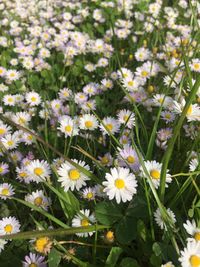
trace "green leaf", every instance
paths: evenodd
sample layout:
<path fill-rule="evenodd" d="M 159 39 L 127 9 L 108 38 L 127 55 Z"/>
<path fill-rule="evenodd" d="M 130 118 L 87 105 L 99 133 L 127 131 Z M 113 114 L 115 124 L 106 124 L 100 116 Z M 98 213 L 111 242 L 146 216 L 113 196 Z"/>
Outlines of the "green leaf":
<path fill-rule="evenodd" d="M 120 222 L 117 226 L 116 229 L 116 237 L 119 242 L 123 244 L 127 244 L 131 242 L 132 240 L 136 238 L 137 228 L 137 222 L 135 218 L 127 216 L 125 216 Z"/>
<path fill-rule="evenodd" d="M 115 205 L 111 202 L 103 202 L 96 205 L 95 214 L 97 219 L 100 223 L 108 225 L 112 225 L 114 223 L 118 221 L 122 218 L 122 214 L 120 209 L 118 208 L 120 207 Z"/>
<path fill-rule="evenodd" d="M 152 247 L 153 250 L 156 256 L 160 256 L 162 253 L 162 251 L 160 245 L 156 242 L 155 242 Z"/>
<path fill-rule="evenodd" d="M 113 267 L 115 266 L 120 255 L 123 251 L 123 249 L 119 247 L 112 247 L 112 248 L 106 261 L 106 265 L 104 266 L 109 267 Z"/>
<path fill-rule="evenodd" d="M 143 221 L 142 220 L 138 220 L 137 225 L 137 235 L 145 241 L 146 241 L 147 237 L 147 233 L 145 225 Z"/>
<path fill-rule="evenodd" d="M 121 267 L 140 267 L 135 259 L 133 259 L 128 257 L 126 258 L 125 258 L 121 261 L 120 266 Z"/>
<path fill-rule="evenodd" d="M 61 260 L 61 256 L 59 252 L 54 248 L 52 249 L 51 250 L 48 256 L 48 263 L 49 267 L 55 267 L 59 266 L 59 264 Z"/>

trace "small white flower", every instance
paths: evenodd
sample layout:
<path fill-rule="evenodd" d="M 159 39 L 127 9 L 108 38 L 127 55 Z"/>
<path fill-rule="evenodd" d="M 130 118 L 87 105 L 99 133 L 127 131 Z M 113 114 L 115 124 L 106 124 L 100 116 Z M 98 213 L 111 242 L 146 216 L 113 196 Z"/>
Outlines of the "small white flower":
<path fill-rule="evenodd" d="M 167 228 L 165 223 L 162 218 L 161 213 L 159 207 L 154 213 L 154 217 L 156 222 L 161 229 L 163 230 L 163 229 L 167 230 Z M 177 222 L 176 221 L 175 215 L 169 208 L 166 210 L 173 223 Z"/>
<path fill-rule="evenodd" d="M 90 214 L 90 210 L 86 209 L 87 210 L 80 210 L 80 213 L 75 216 L 72 221 L 72 227 L 85 227 L 90 225 L 95 222 L 95 218 L 93 214 Z M 84 237 L 92 236 L 94 232 L 87 232 L 85 233 L 78 233 L 75 235 L 79 236 Z M 81 213 L 82 215 L 79 214 Z"/>
<path fill-rule="evenodd" d="M 41 182 L 49 177 L 51 173 L 49 165 L 46 161 L 43 160 L 41 161 L 37 159 L 37 160 L 32 160 L 28 166 L 26 166 L 26 170 L 32 181 L 37 183 Z"/>
<path fill-rule="evenodd" d="M 10 217 L 12 216 L 8 217 L 4 217 L 4 218 L 0 220 L 0 235 L 3 235 L 12 234 L 16 233 L 20 231 L 20 224 L 18 220 L 14 217 Z"/>
<path fill-rule="evenodd" d="M 103 191 L 107 194 L 110 200 L 114 199 L 115 198 L 118 204 L 122 201 L 123 202 L 130 201 L 132 198 L 135 193 L 136 195 L 137 190 L 136 189 L 137 185 L 137 181 L 134 174 L 130 173 L 130 170 L 127 168 L 117 167 L 119 168 L 111 168 L 110 173 L 106 173 L 105 177 L 107 181 L 105 181 L 102 183 L 105 187 Z"/>

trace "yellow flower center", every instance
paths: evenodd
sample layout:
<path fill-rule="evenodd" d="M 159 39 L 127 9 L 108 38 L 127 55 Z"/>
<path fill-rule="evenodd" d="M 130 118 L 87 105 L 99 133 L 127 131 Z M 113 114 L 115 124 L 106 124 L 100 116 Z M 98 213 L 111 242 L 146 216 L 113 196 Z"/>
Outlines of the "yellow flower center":
<path fill-rule="evenodd" d="M 8 98 L 8 102 L 13 102 L 13 98 Z"/>
<path fill-rule="evenodd" d="M 24 124 L 26 122 L 24 118 L 19 118 L 18 122 L 20 123 L 18 124 Z"/>
<path fill-rule="evenodd" d="M 121 189 L 125 187 L 125 183 L 123 179 L 116 179 L 115 182 L 115 186 L 119 189 Z"/>
<path fill-rule="evenodd" d="M 150 175 L 152 178 L 157 180 L 160 179 L 160 172 L 157 170 L 151 170 L 150 173 Z"/>
<path fill-rule="evenodd" d="M 106 234 L 106 238 L 108 241 L 112 241 L 114 238 L 114 233 L 112 231 L 108 231 Z"/>
<path fill-rule="evenodd" d="M 2 135 L 6 132 L 5 129 L 1 128 L 0 129 L 0 135 Z"/>
<path fill-rule="evenodd" d="M 0 74 L 4 73 L 3 72 L 3 69 L 0 69 Z"/>
<path fill-rule="evenodd" d="M 13 71 L 11 74 L 10 72 L 10 77 L 15 77 L 16 75 Z"/>
<path fill-rule="evenodd" d="M 113 125 L 111 124 L 106 124 L 106 128 L 111 131 L 113 129 Z"/>
<path fill-rule="evenodd" d="M 196 241 L 200 241 L 200 232 L 196 232 L 194 235 L 194 237 Z"/>
<path fill-rule="evenodd" d="M 0 168 L 0 173 L 4 172 L 3 171 L 3 168 L 1 166 Z"/>
<path fill-rule="evenodd" d="M 91 121 L 85 121 L 85 127 L 87 128 L 91 128 L 93 126 L 93 122 Z"/>
<path fill-rule="evenodd" d="M 4 195 L 8 195 L 9 194 L 9 190 L 7 188 L 3 188 L 5 189 L 2 189 L 1 194 Z"/>
<path fill-rule="evenodd" d="M 123 118 L 123 119 L 126 123 L 129 117 L 128 115 L 125 115 Z"/>
<path fill-rule="evenodd" d="M 192 110 L 192 105 L 190 105 L 187 111 L 186 115 L 191 115 L 193 108 Z"/>
<path fill-rule="evenodd" d="M 70 179 L 73 180 L 78 180 L 80 177 L 80 173 L 77 169 L 73 169 L 71 170 L 70 170 L 68 174 Z"/>
<path fill-rule="evenodd" d="M 11 146 L 15 143 L 11 140 L 9 140 L 7 143 L 8 146 Z"/>
<path fill-rule="evenodd" d="M 148 72 L 146 71 L 142 71 L 141 74 L 144 78 L 145 77 L 148 75 Z"/>
<path fill-rule="evenodd" d="M 40 237 L 42 238 L 38 238 L 35 243 L 35 248 L 38 252 L 43 253 L 44 253 L 44 251 L 49 242 L 49 239 L 46 237 Z"/>
<path fill-rule="evenodd" d="M 81 222 L 81 226 L 88 226 L 89 225 L 89 221 L 86 219 L 82 219 Z"/>
<path fill-rule="evenodd" d="M 129 156 L 128 155 L 127 160 L 129 163 L 134 163 L 135 162 L 135 158 L 133 156 Z"/>
<path fill-rule="evenodd" d="M 189 260 L 192 267 L 199 267 L 200 265 L 200 257 L 199 257 L 196 255 L 192 255 Z"/>
<path fill-rule="evenodd" d="M 69 125 L 68 124 L 65 128 L 66 133 L 67 132 L 71 132 L 72 131 L 72 127 Z"/>
<path fill-rule="evenodd" d="M 42 204 L 43 200 L 41 197 L 37 197 L 34 199 L 34 203 L 36 206 L 40 206 Z"/>
<path fill-rule="evenodd" d="M 134 85 L 134 81 L 129 81 L 128 84 L 129 86 L 133 86 Z"/>
<path fill-rule="evenodd" d="M 34 169 L 34 174 L 38 176 L 42 175 L 44 172 L 42 168 L 38 167 Z"/>
<path fill-rule="evenodd" d="M 4 229 L 6 233 L 7 234 L 12 232 L 13 228 L 14 227 L 10 224 L 7 224 L 4 228 Z"/>
<path fill-rule="evenodd" d="M 36 100 L 36 97 L 31 97 L 31 101 L 34 102 L 36 102 L 37 98 Z"/>
<path fill-rule="evenodd" d="M 168 119 L 172 118 L 171 117 L 171 114 L 167 113 L 166 115 L 165 113 L 165 118 Z"/>
<path fill-rule="evenodd" d="M 105 155 L 104 158 L 103 156 L 101 160 L 102 164 L 106 164 L 110 161 L 109 160 Z"/>
<path fill-rule="evenodd" d="M 31 265 L 30 263 L 28 267 L 38 267 L 38 265 L 34 263 L 31 263 Z"/>
<path fill-rule="evenodd" d="M 195 70 L 199 70 L 200 68 L 200 64 L 199 63 L 195 63 L 194 66 L 194 67 Z"/>
<path fill-rule="evenodd" d="M 22 178 L 24 178 L 28 175 L 24 172 L 20 172 L 22 173 L 19 173 L 19 176 Z"/>
<path fill-rule="evenodd" d="M 93 197 L 93 193 L 92 192 L 88 192 L 87 194 L 87 198 L 90 199 Z"/>
<path fill-rule="evenodd" d="M 161 104 L 162 104 L 164 100 L 165 99 L 161 98 L 157 100 L 159 101 L 158 102 Z"/>

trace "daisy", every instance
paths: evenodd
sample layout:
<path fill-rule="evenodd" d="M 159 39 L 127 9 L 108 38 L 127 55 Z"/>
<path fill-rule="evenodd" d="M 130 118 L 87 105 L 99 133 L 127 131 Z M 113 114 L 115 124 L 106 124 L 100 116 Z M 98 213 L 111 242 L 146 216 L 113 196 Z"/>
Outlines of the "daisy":
<path fill-rule="evenodd" d="M 5 183 L 1 184 L 0 185 L 0 198 L 5 200 L 6 199 L 13 195 L 14 195 L 14 190 L 11 184 Z"/>
<path fill-rule="evenodd" d="M 16 148 L 18 146 L 19 140 L 18 136 L 15 134 L 6 134 L 1 140 L 2 143 L 7 150 L 10 150 Z"/>
<path fill-rule="evenodd" d="M 139 170 L 140 165 L 138 157 L 136 152 L 131 146 L 127 144 L 128 145 L 124 145 L 124 146 L 121 150 L 119 147 L 118 152 L 119 150 L 118 155 L 119 165 L 123 167 L 127 167 L 127 166 L 135 172 L 138 172 Z"/>
<path fill-rule="evenodd" d="M 161 265 L 161 267 L 175 267 L 175 266 L 171 261 L 169 262 L 168 262 L 164 264 Z"/>
<path fill-rule="evenodd" d="M 20 73 L 18 71 L 14 70 L 8 70 L 6 73 L 6 78 L 11 81 L 14 81 L 19 79 L 20 75 Z"/>
<path fill-rule="evenodd" d="M 124 109 L 120 111 L 117 116 L 118 116 L 118 119 L 119 123 L 124 124 L 130 129 L 132 129 L 135 124 L 135 117 L 134 113 L 129 110 L 126 110 Z"/>
<path fill-rule="evenodd" d="M 0 138 L 6 135 L 6 134 L 10 134 L 11 132 L 11 127 L 7 125 L 0 122 Z"/>
<path fill-rule="evenodd" d="M 95 188 L 88 187 L 88 188 L 83 189 L 82 194 L 83 198 L 89 201 L 94 200 L 96 195 L 96 191 Z"/>
<path fill-rule="evenodd" d="M 9 167 L 7 163 L 1 162 L 0 165 L 0 175 L 4 175 L 9 172 Z"/>
<path fill-rule="evenodd" d="M 0 235 L 5 235 L 12 234 L 16 233 L 20 231 L 20 224 L 18 220 L 14 217 L 10 217 L 12 216 L 8 217 L 5 217 L 0 220 Z"/>
<path fill-rule="evenodd" d="M 6 74 L 6 69 L 4 67 L 0 66 L 0 77 L 4 77 Z"/>
<path fill-rule="evenodd" d="M 156 222 L 161 229 L 162 231 L 163 229 L 167 230 L 166 224 L 165 223 L 162 218 L 161 213 L 159 208 L 157 208 L 157 209 L 154 213 L 154 217 Z M 169 208 L 166 210 L 168 215 L 173 223 L 177 222 L 176 221 L 175 215 Z"/>
<path fill-rule="evenodd" d="M 95 130 L 98 126 L 98 122 L 95 116 L 90 114 L 85 114 L 80 118 L 79 125 L 80 129 L 87 130 L 91 130 L 91 131 Z"/>
<path fill-rule="evenodd" d="M 75 99 L 74 97 L 75 101 L 76 104 L 81 104 L 87 101 L 88 100 L 88 96 L 84 93 L 76 93 L 75 95 Z"/>
<path fill-rule="evenodd" d="M 8 241 L 6 240 L 0 239 L 0 254 L 4 249 L 5 243 L 6 245 Z"/>
<path fill-rule="evenodd" d="M 38 207 L 40 207 L 44 209 L 44 210 L 48 210 L 48 208 L 51 203 L 51 199 L 45 196 L 43 191 L 41 190 L 35 190 L 37 191 L 33 192 L 32 193 L 25 196 L 25 201 L 26 201 L 33 204 L 34 205 Z"/>
<path fill-rule="evenodd" d="M 37 183 L 41 182 L 49 177 L 51 173 L 49 164 L 45 161 L 43 160 L 41 161 L 37 159 L 37 160 L 32 160 L 28 166 L 26 166 L 26 170 L 32 181 Z"/>
<path fill-rule="evenodd" d="M 111 168 L 110 173 L 106 173 L 105 177 L 107 181 L 105 181 L 102 183 L 105 187 L 103 191 L 107 194 L 110 200 L 111 200 L 115 198 L 118 204 L 122 201 L 123 202 L 129 201 L 132 199 L 133 195 L 137 192 L 136 188 L 137 186 L 137 182 L 134 174 L 130 173 L 130 169 L 124 168 L 119 167 L 117 168 Z"/>
<path fill-rule="evenodd" d="M 50 251 L 52 247 L 52 242 L 49 237 L 40 237 L 35 240 L 34 241 L 34 249 L 38 252 L 44 254 L 48 254 Z"/>
<path fill-rule="evenodd" d="M 64 88 L 60 90 L 58 94 L 60 99 L 63 100 L 68 100 L 72 95 L 72 91 L 71 90 L 67 88 Z"/>
<path fill-rule="evenodd" d="M 122 81 L 123 86 L 125 87 L 128 92 L 138 91 L 139 86 L 138 79 L 131 77 L 127 77 L 129 78 L 123 78 Z"/>
<path fill-rule="evenodd" d="M 192 241 L 187 243 L 187 247 L 183 248 L 185 249 L 181 251 L 180 254 L 179 262 L 180 262 L 182 267 L 199 267 L 200 265 L 200 242 L 196 242 L 195 240 Z"/>
<path fill-rule="evenodd" d="M 148 174 L 150 177 L 156 189 L 159 187 L 160 183 L 160 177 L 162 166 L 162 164 L 155 161 L 147 161 L 143 163 L 145 163 L 145 167 L 147 170 Z M 168 187 L 167 183 L 170 183 L 172 180 L 171 175 L 167 173 L 166 176 L 166 185 L 164 186 Z M 140 169 L 141 170 L 144 177 L 148 177 L 147 176 L 143 170 L 143 169 L 141 166 Z"/>
<path fill-rule="evenodd" d="M 198 104 L 191 104 L 188 109 L 186 113 L 186 117 L 189 122 L 194 121 L 200 121 L 200 106 L 199 108 Z M 185 99 L 182 99 L 181 103 L 178 103 L 178 102 L 174 100 L 173 102 L 174 106 L 173 105 L 174 111 L 175 113 L 180 114 L 181 114 L 184 108 L 186 103 Z"/>
<path fill-rule="evenodd" d="M 90 225 L 95 222 L 95 218 L 93 214 L 90 214 L 90 210 L 86 209 L 84 210 L 80 210 L 81 215 L 79 214 L 76 215 L 72 220 L 72 227 L 85 227 Z M 78 236 L 85 237 L 92 236 L 94 232 L 93 230 L 93 232 L 79 233 L 75 234 Z"/>
<path fill-rule="evenodd" d="M 11 119 L 17 124 L 18 124 L 24 127 L 25 125 L 26 127 L 28 123 L 31 119 L 31 117 L 29 113 L 25 112 L 18 112 L 14 114 Z"/>
<path fill-rule="evenodd" d="M 162 111 L 161 114 L 161 118 L 167 123 L 173 122 L 175 119 L 175 114 L 169 111 Z"/>
<path fill-rule="evenodd" d="M 189 168 L 190 172 L 192 172 L 196 170 L 198 168 L 199 164 L 199 160 L 196 158 L 195 158 L 191 160 L 189 164 Z"/>
<path fill-rule="evenodd" d="M 153 96 L 153 102 L 154 106 L 156 106 L 160 107 L 161 105 L 165 108 L 167 108 L 172 102 L 172 98 L 167 96 L 164 94 L 157 94 Z"/>
<path fill-rule="evenodd" d="M 41 102 L 41 98 L 39 94 L 33 91 L 31 92 L 26 93 L 25 98 L 27 102 L 31 107 L 34 106 L 38 106 Z"/>
<path fill-rule="evenodd" d="M 102 131 L 103 135 L 107 135 L 106 134 L 110 135 L 110 131 L 112 135 L 113 134 L 114 134 L 118 132 L 119 132 L 119 128 L 120 128 L 119 122 L 115 119 L 111 117 L 107 117 L 102 120 L 103 124 L 101 125 L 100 126 L 100 130 Z"/>
<path fill-rule="evenodd" d="M 11 106 L 15 106 L 16 100 L 14 95 L 7 94 L 9 95 L 4 95 L 3 100 L 4 105 Z"/>
<path fill-rule="evenodd" d="M 194 59 L 192 59 L 192 61 L 189 66 L 190 66 L 191 70 L 196 72 L 200 72 L 200 60 L 196 58 Z"/>
<path fill-rule="evenodd" d="M 74 136 L 78 135 L 79 131 L 78 126 L 75 121 L 71 118 L 67 116 L 62 116 L 60 120 L 59 121 L 60 126 L 58 128 L 61 132 L 65 134 L 65 137 L 72 136 Z"/>
<path fill-rule="evenodd" d="M 105 154 L 101 157 L 102 156 L 98 156 L 98 160 L 99 159 L 101 164 L 104 166 L 111 166 L 112 164 L 113 159 L 112 158 L 111 154 L 109 152 Z"/>
<path fill-rule="evenodd" d="M 86 185 L 86 181 L 90 179 L 84 174 L 75 167 L 69 163 L 65 161 L 57 171 L 59 176 L 58 181 L 61 182 L 62 187 L 64 187 L 64 191 L 66 191 L 67 192 L 70 188 L 73 192 L 76 188 L 76 190 L 79 190 L 81 187 Z M 75 159 L 72 160 L 72 161 L 89 171 L 90 169 L 88 165 L 83 161 L 79 161 Z"/>
<path fill-rule="evenodd" d="M 31 178 L 28 173 L 26 167 L 22 166 L 24 167 L 18 168 L 17 166 L 16 170 L 17 176 L 16 178 L 21 182 L 25 182 L 24 183 L 28 184 L 32 181 Z"/>
<path fill-rule="evenodd" d="M 37 255 L 39 254 L 31 253 L 30 251 L 29 255 L 26 255 L 24 261 L 22 261 L 23 267 L 47 267 L 47 263 L 43 260 L 45 260 L 45 257 L 43 256 Z"/>
<path fill-rule="evenodd" d="M 87 85 L 82 88 L 84 89 L 82 89 L 84 93 L 90 96 L 96 95 L 97 94 L 98 84 L 94 83 L 91 83 L 87 84 Z"/>
<path fill-rule="evenodd" d="M 183 225 L 186 230 L 188 234 L 192 236 L 192 241 L 193 239 L 197 241 L 195 242 L 200 242 L 200 228 L 198 228 L 196 223 L 193 219 L 191 223 L 188 219 L 184 225 L 183 223 Z M 190 238 L 189 240 L 191 240 Z"/>

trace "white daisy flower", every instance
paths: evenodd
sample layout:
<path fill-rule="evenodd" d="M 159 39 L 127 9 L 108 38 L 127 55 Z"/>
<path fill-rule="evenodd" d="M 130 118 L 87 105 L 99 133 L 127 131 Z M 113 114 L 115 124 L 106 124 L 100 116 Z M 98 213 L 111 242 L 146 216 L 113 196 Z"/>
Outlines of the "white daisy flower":
<path fill-rule="evenodd" d="M 33 253 L 30 252 L 28 256 L 26 254 L 25 259 L 25 261 L 22 261 L 23 267 L 47 267 L 47 262 L 46 264 L 45 257 L 43 256 L 41 256 L 37 254 Z"/>
<path fill-rule="evenodd" d="M 197 242 L 194 240 L 187 243 L 187 247 L 184 248 L 184 250 L 180 252 L 180 256 L 181 255 L 179 259 L 180 262 L 182 267 L 199 267 L 200 265 L 200 242 Z"/>
<path fill-rule="evenodd" d="M 18 71 L 14 70 L 8 70 L 6 73 L 6 78 L 11 81 L 14 81 L 19 79 L 20 75 L 20 73 Z"/>
<path fill-rule="evenodd" d="M 31 119 L 31 117 L 29 113 L 27 112 L 18 112 L 14 114 L 11 118 L 14 122 L 22 126 L 27 126 L 28 123 Z"/>
<path fill-rule="evenodd" d="M 10 150 L 16 148 L 18 146 L 19 140 L 18 136 L 15 134 L 6 134 L 1 140 L 2 143 L 7 150 Z"/>
<path fill-rule="evenodd" d="M 35 206 L 43 208 L 44 210 L 48 210 L 48 208 L 51 204 L 51 199 L 45 196 L 43 191 L 41 190 L 35 190 L 37 191 L 33 192 L 32 193 L 25 196 L 25 201 L 29 202 L 35 205 Z"/>
<path fill-rule="evenodd" d="M 65 137 L 72 136 L 74 136 L 78 135 L 79 131 L 78 126 L 75 121 L 71 118 L 67 116 L 62 116 L 60 120 L 59 121 L 60 126 L 58 128 L 61 132 L 65 134 Z"/>
<path fill-rule="evenodd" d="M 199 108 L 198 104 L 191 104 L 188 109 L 186 115 L 186 117 L 189 122 L 194 121 L 200 121 L 200 106 Z M 174 109 L 173 111 L 178 114 L 181 114 L 184 108 L 186 103 L 185 99 L 182 99 L 181 103 L 179 103 L 176 101 L 175 100 L 173 101 L 174 105 L 173 107 Z"/>
<path fill-rule="evenodd" d="M 62 187 L 64 187 L 64 191 L 66 191 L 67 192 L 70 188 L 73 192 L 76 188 L 76 190 L 79 190 L 81 187 L 86 185 L 86 181 L 90 179 L 84 174 L 75 167 L 69 163 L 68 162 L 64 162 L 58 170 L 57 172 L 58 172 L 59 177 L 58 181 L 61 182 Z M 90 169 L 88 165 L 83 161 L 79 161 L 75 159 L 71 160 L 76 163 L 82 167 L 89 171 Z"/>
<path fill-rule="evenodd" d="M 4 249 L 5 243 L 6 245 L 8 241 L 6 240 L 0 239 L 0 254 Z"/>
<path fill-rule="evenodd" d="M 30 164 L 26 166 L 26 172 L 28 173 L 29 177 L 32 181 L 37 183 L 41 182 L 49 177 L 51 173 L 50 167 L 48 163 L 46 161 L 42 160 L 41 161 L 37 159 L 30 162 Z"/>
<path fill-rule="evenodd" d="M 157 209 L 154 213 L 154 217 L 156 222 L 161 229 L 162 231 L 163 229 L 167 230 L 166 224 L 165 223 L 162 218 L 161 213 L 159 208 L 157 208 Z M 169 208 L 166 210 L 173 223 L 177 222 L 176 221 L 175 215 Z"/>
<path fill-rule="evenodd" d="M 95 188 L 88 187 L 88 188 L 83 189 L 82 194 L 83 198 L 89 201 L 94 200 L 96 195 L 96 191 Z"/>
<path fill-rule="evenodd" d="M 15 96 L 13 95 L 7 94 L 9 95 L 4 95 L 3 100 L 4 105 L 11 106 L 15 106 L 16 100 Z"/>
<path fill-rule="evenodd" d="M 196 170 L 198 168 L 199 164 L 199 160 L 196 158 L 195 158 L 191 160 L 189 164 L 189 168 L 190 172 L 192 172 Z"/>
<path fill-rule="evenodd" d="M 118 116 L 118 119 L 121 124 L 126 124 L 126 127 L 129 127 L 127 128 L 132 129 L 135 124 L 135 117 L 134 113 L 129 110 L 122 109 L 124 110 L 120 110 L 120 111 L 117 116 Z"/>
<path fill-rule="evenodd" d="M 26 93 L 25 98 L 27 102 L 30 106 L 38 106 L 41 102 L 41 98 L 39 94 L 33 91 L 31 92 Z"/>
<path fill-rule="evenodd" d="M 110 134 L 109 132 L 111 132 L 113 134 L 117 133 L 118 131 L 119 133 L 119 129 L 120 127 L 119 122 L 115 119 L 111 117 L 107 117 L 102 120 L 103 124 L 99 126 L 101 131 L 102 131 L 103 135 Z"/>
<path fill-rule="evenodd" d="M 130 173 L 130 169 L 124 168 L 119 167 L 117 168 L 111 168 L 110 173 L 106 173 L 105 177 L 107 181 L 105 181 L 102 183 L 105 187 L 103 191 L 107 194 L 110 200 L 114 199 L 115 198 L 118 204 L 122 201 L 123 202 L 130 201 L 132 198 L 135 193 L 136 195 L 137 190 L 136 189 L 137 185 L 137 181 L 134 174 Z"/>
<path fill-rule="evenodd" d="M 13 195 L 14 195 L 14 189 L 11 184 L 5 183 L 1 184 L 0 185 L 0 198 L 5 200 L 6 199 Z"/>
<path fill-rule="evenodd" d="M 84 210 L 80 210 L 80 213 L 83 215 L 77 214 L 72 220 L 72 227 L 85 227 L 90 225 L 95 222 L 95 218 L 93 214 L 90 214 L 90 210 L 86 209 Z M 93 232 L 79 233 L 75 234 L 78 236 L 85 237 L 92 236 L 94 232 L 93 230 Z"/>
<path fill-rule="evenodd" d="M 161 267 L 175 267 L 175 266 L 171 261 L 169 262 L 168 262 L 164 264 L 161 265 Z"/>
<path fill-rule="evenodd" d="M 91 130 L 91 131 L 95 130 L 98 126 L 98 122 L 95 116 L 90 114 L 85 114 L 80 118 L 79 125 L 80 129 L 87 130 Z"/>
<path fill-rule="evenodd" d="M 189 66 L 190 66 L 191 70 L 196 72 L 200 72 L 200 60 L 196 58 L 194 59 L 192 59 L 192 61 Z"/>
<path fill-rule="evenodd" d="M 145 162 L 144 162 L 148 173 L 151 178 L 154 185 L 156 189 L 160 186 L 160 178 L 162 166 L 162 164 L 155 161 L 147 161 Z M 166 185 L 164 186 L 168 187 L 167 183 L 171 183 L 172 179 L 170 174 L 167 173 L 166 176 Z M 140 168 L 144 177 L 146 177 L 146 175 L 144 171 L 143 170 L 142 165 Z M 168 173 L 168 170 L 167 171 Z"/>
<path fill-rule="evenodd" d="M 10 217 L 12 216 L 8 217 L 5 217 L 0 220 L 0 235 L 3 235 L 12 234 L 16 233 L 20 231 L 20 224 L 18 220 L 14 217 Z"/>
<path fill-rule="evenodd" d="M 188 219 L 184 225 L 183 223 L 183 225 L 186 230 L 188 234 L 192 236 L 192 238 L 196 240 L 196 242 L 200 242 L 200 228 L 198 228 L 195 221 L 193 219 L 191 223 Z"/>
<path fill-rule="evenodd" d="M 7 125 L 0 122 L 0 138 L 6 135 L 6 134 L 10 134 L 11 132 L 11 127 Z"/>

